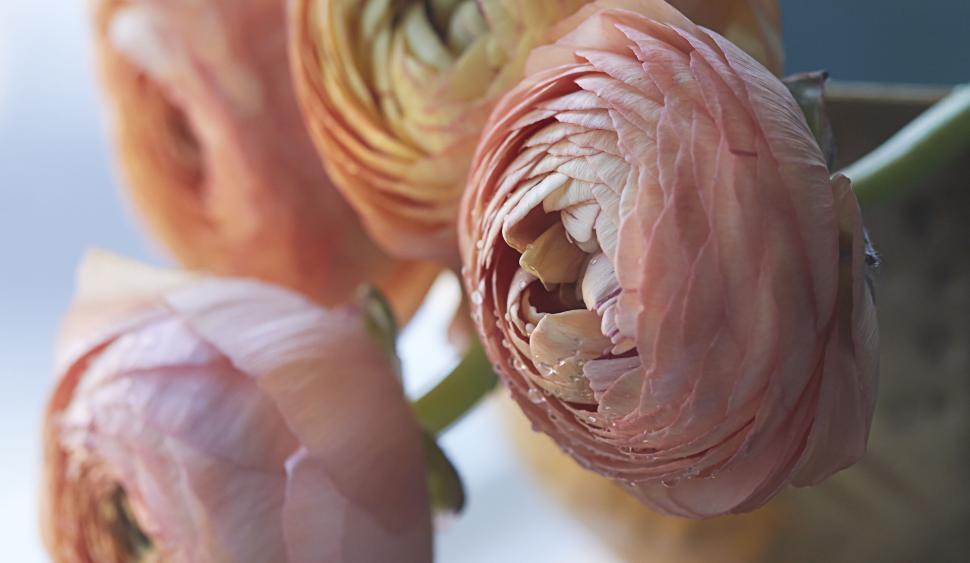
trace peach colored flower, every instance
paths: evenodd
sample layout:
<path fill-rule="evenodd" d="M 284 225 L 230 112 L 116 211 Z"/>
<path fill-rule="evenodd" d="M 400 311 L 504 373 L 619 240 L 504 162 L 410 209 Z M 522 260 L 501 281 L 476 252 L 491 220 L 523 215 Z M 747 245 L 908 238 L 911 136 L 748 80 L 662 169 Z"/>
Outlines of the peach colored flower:
<path fill-rule="evenodd" d="M 169 0 L 95 0 L 96 43 L 104 88 L 113 123 L 115 142 L 132 202 L 154 234 L 183 265 L 224 275 L 253 276 L 295 289 L 329 306 L 349 302 L 359 282 L 378 284 L 387 293 L 401 315 L 406 317 L 418 305 L 437 270 L 429 265 L 395 262 L 381 253 L 367 237 L 355 215 L 332 185 L 313 147 L 299 111 L 287 64 L 284 2 L 280 0 Z"/>
<path fill-rule="evenodd" d="M 291 56 L 297 88 L 309 126 L 337 186 L 360 213 L 375 240 L 395 256 L 451 260 L 455 254 L 455 218 L 475 145 L 494 103 L 522 78 L 525 58 L 563 20 L 589 0 L 445 0 L 419 1 L 296 0 L 292 14 Z M 682 0 L 694 15 L 719 28 L 730 28 L 751 38 L 754 48 L 779 57 L 776 10 L 765 13 L 775 2 L 757 0 L 754 10 L 748 1 Z M 767 36 L 774 42 L 768 47 L 757 42 Z M 619 0 L 623 4 L 634 4 L 640 0 Z"/>
<path fill-rule="evenodd" d="M 57 360 L 59 379 L 46 412 L 43 529 L 46 544 L 54 561 L 105 563 L 135 561 L 210 562 L 431 561 L 431 529 L 420 433 L 387 356 L 365 331 L 361 312 L 351 308 L 326 310 L 287 290 L 251 280 L 192 276 L 163 272 L 97 254 L 82 267 L 78 297 L 66 321 Z"/>
<path fill-rule="evenodd" d="M 678 0 L 670 3 L 697 24 L 717 31 L 760 62 L 777 75 L 781 75 L 784 70 L 784 53 L 781 35 L 781 15 L 777 0 Z"/>
<path fill-rule="evenodd" d="M 875 308 L 865 279 L 864 240 L 859 208 L 845 177 L 832 177 L 798 107 L 779 79 L 723 37 L 695 25 L 661 0 L 642 1 L 638 12 L 600 8 L 553 44 L 533 52 L 525 80 L 499 103 L 478 147 L 460 220 L 466 285 L 477 308 L 472 311 L 490 356 L 528 417 L 580 463 L 618 481 L 640 499 L 663 512 L 695 518 L 747 511 L 762 505 L 786 484 L 811 485 L 858 460 L 864 451 L 873 410 L 877 377 Z"/>

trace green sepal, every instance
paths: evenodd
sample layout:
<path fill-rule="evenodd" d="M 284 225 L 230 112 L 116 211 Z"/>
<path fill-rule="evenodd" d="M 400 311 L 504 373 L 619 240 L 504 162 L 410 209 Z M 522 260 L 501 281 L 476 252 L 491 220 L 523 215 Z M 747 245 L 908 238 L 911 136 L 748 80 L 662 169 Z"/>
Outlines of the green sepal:
<path fill-rule="evenodd" d="M 358 294 L 358 301 L 364 312 L 364 326 L 367 333 L 375 339 L 387 356 L 393 363 L 399 379 L 402 375 L 402 369 L 401 362 L 396 349 L 396 342 L 398 334 L 398 325 L 393 312 L 388 302 L 379 290 L 372 286 L 365 285 L 360 288 Z"/>
<path fill-rule="evenodd" d="M 448 518 L 459 514 L 465 506 L 465 491 L 460 475 L 445 453 L 439 446 L 431 433 L 423 431 L 423 442 L 425 453 L 426 472 L 427 486 L 433 512 L 436 518 Z"/>
<path fill-rule="evenodd" d="M 829 170 L 833 172 L 836 160 L 836 142 L 826 106 L 825 99 L 825 85 L 828 78 L 828 73 L 824 71 L 814 71 L 789 76 L 783 81 L 801 108 L 808 124 L 825 158 Z"/>

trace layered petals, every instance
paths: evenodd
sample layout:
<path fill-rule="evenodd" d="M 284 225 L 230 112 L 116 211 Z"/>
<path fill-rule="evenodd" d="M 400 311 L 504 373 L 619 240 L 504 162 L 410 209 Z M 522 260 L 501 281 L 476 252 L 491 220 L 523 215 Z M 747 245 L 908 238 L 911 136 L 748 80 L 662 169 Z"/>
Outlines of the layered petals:
<path fill-rule="evenodd" d="M 580 463 L 614 479 L 647 504 L 670 514 L 699 518 L 746 511 L 762 505 L 787 484 L 812 485 L 860 459 L 865 449 L 875 398 L 877 333 L 872 293 L 865 281 L 864 238 L 858 206 L 846 178 L 832 176 L 796 102 L 771 72 L 725 38 L 693 23 L 665 2 L 604 0 L 588 7 L 558 34 L 558 40 L 531 53 L 526 79 L 498 104 L 479 144 L 462 209 L 460 230 L 466 286 L 478 308 L 472 312 L 490 355 L 528 417 Z"/>
<path fill-rule="evenodd" d="M 338 187 L 360 213 L 374 239 L 395 256 L 433 258 L 447 262 L 455 260 L 455 219 L 475 144 L 496 101 L 523 77 L 525 61 L 532 49 L 555 35 L 590 0 L 433 0 L 429 2 L 377 0 L 296 0 L 292 11 L 291 56 L 298 93 L 313 137 Z M 750 38 L 755 50 L 767 57 L 781 58 L 774 1 L 683 1 L 690 14 L 716 29 L 734 29 Z M 616 0 L 612 3 L 627 8 L 641 4 L 640 0 Z M 761 43 L 770 37 L 771 45 Z"/>
<path fill-rule="evenodd" d="M 251 276 L 292 288 L 328 306 L 349 302 L 357 285 L 365 281 L 383 288 L 401 316 L 408 316 L 421 301 L 436 272 L 433 266 L 392 260 L 377 249 L 326 174 L 303 123 L 287 66 L 284 1 L 276 0 L 219 0 L 214 2 L 139 0 L 97 0 L 94 4 L 97 51 L 116 144 L 128 194 L 152 232 L 183 265 L 224 275 Z"/>
<path fill-rule="evenodd" d="M 388 358 L 366 332 L 360 312 L 353 309 L 325 310 L 289 291 L 255 281 L 165 274 L 98 254 L 83 268 L 77 302 L 66 322 L 58 361 L 60 376 L 46 414 L 43 528 L 46 543 L 55 561 L 129 561 L 137 559 L 179 562 L 258 561 L 302 562 L 394 560 L 424 562 L 431 559 L 431 531 L 420 434 Z"/>

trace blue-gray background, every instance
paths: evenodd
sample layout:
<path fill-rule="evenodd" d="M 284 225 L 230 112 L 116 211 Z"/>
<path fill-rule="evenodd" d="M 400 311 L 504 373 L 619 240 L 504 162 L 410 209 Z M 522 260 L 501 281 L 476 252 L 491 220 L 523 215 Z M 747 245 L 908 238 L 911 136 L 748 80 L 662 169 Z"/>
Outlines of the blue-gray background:
<path fill-rule="evenodd" d="M 128 217 L 115 184 L 95 89 L 86 25 L 85 2 L 74 0 L 0 0 L 0 561 L 24 563 L 44 561 L 36 531 L 36 494 L 39 465 L 39 421 L 50 378 L 50 352 L 59 316 L 69 302 L 74 266 L 83 249 L 95 245 L 141 259 L 160 260 Z M 838 79 L 948 83 L 970 81 L 970 0 L 782 0 L 790 72 L 826 68 Z M 610 561 L 600 545 L 533 488 L 504 438 L 495 409 L 490 406 L 473 415 L 446 438 L 445 445 L 468 478 L 471 507 L 465 518 L 438 538 L 439 559 L 445 563 L 501 560 L 513 548 L 526 561 Z M 438 298 L 403 344 L 408 370 L 421 382 L 440 374 L 449 360 L 428 352 L 429 344 L 438 345 L 449 299 L 455 299 L 456 289 L 447 283 L 439 287 Z"/>
<path fill-rule="evenodd" d="M 947 83 L 970 82 L 970 0 L 781 0 L 789 71 L 827 69 L 835 79 Z"/>

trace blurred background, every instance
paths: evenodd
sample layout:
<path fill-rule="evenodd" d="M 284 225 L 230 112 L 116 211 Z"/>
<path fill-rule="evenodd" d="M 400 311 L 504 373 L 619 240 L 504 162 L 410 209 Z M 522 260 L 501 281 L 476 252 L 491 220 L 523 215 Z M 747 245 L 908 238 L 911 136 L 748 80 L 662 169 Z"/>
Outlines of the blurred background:
<path fill-rule="evenodd" d="M 53 0 L 0 0 L 0 561 L 26 563 L 46 561 L 37 533 L 36 501 L 39 473 L 39 423 L 51 375 L 51 351 L 59 317 L 70 299 L 75 265 L 84 249 L 94 246 L 158 264 L 166 261 L 139 231 L 120 196 L 104 130 L 89 47 L 85 2 Z M 884 561 L 966 561 L 970 550 L 962 536 L 967 529 L 968 406 L 970 287 L 966 254 L 969 178 L 965 167 L 938 184 L 894 207 L 867 212 L 870 226 L 887 260 L 883 270 L 884 391 L 874 441 L 877 461 L 828 488 L 819 502 L 783 499 L 810 520 L 835 509 L 819 505 L 826 496 L 837 496 L 843 534 L 812 536 L 836 543 L 870 533 L 851 529 L 869 510 L 883 513 L 907 536 L 886 545 L 907 544 Z M 595 520 L 602 509 L 626 503 L 599 491 L 603 483 L 558 474 L 553 480 L 569 490 L 550 491 L 537 485 L 536 471 L 559 472 L 556 454 L 522 428 L 522 423 L 495 398 L 467 418 L 444 438 L 444 445 L 465 476 L 470 501 L 464 516 L 438 535 L 437 552 L 441 562 L 529 561 L 550 562 L 673 561 L 661 550 L 641 558 L 616 547 L 617 533 L 605 534 Z M 782 0 L 789 72 L 827 68 L 834 79 L 946 84 L 970 81 L 970 0 Z M 444 374 L 455 359 L 443 335 L 459 293 L 456 280 L 443 278 L 401 343 L 411 391 L 420 391 Z M 644 538 L 665 530 L 667 543 L 707 541 L 707 529 L 645 519 L 640 515 Z M 910 107 L 886 116 L 870 114 L 875 137 L 889 133 L 918 110 Z M 910 465 L 931 484 L 907 488 Z M 720 530 L 764 525 L 752 519 L 728 521 Z M 935 530 L 913 530 L 904 513 L 911 519 Z M 522 440 L 533 454 L 523 459 L 519 453 Z M 858 481 L 875 488 L 856 494 Z M 894 441 L 912 448 L 893 452 Z M 944 485 L 956 477 L 959 490 Z"/>

